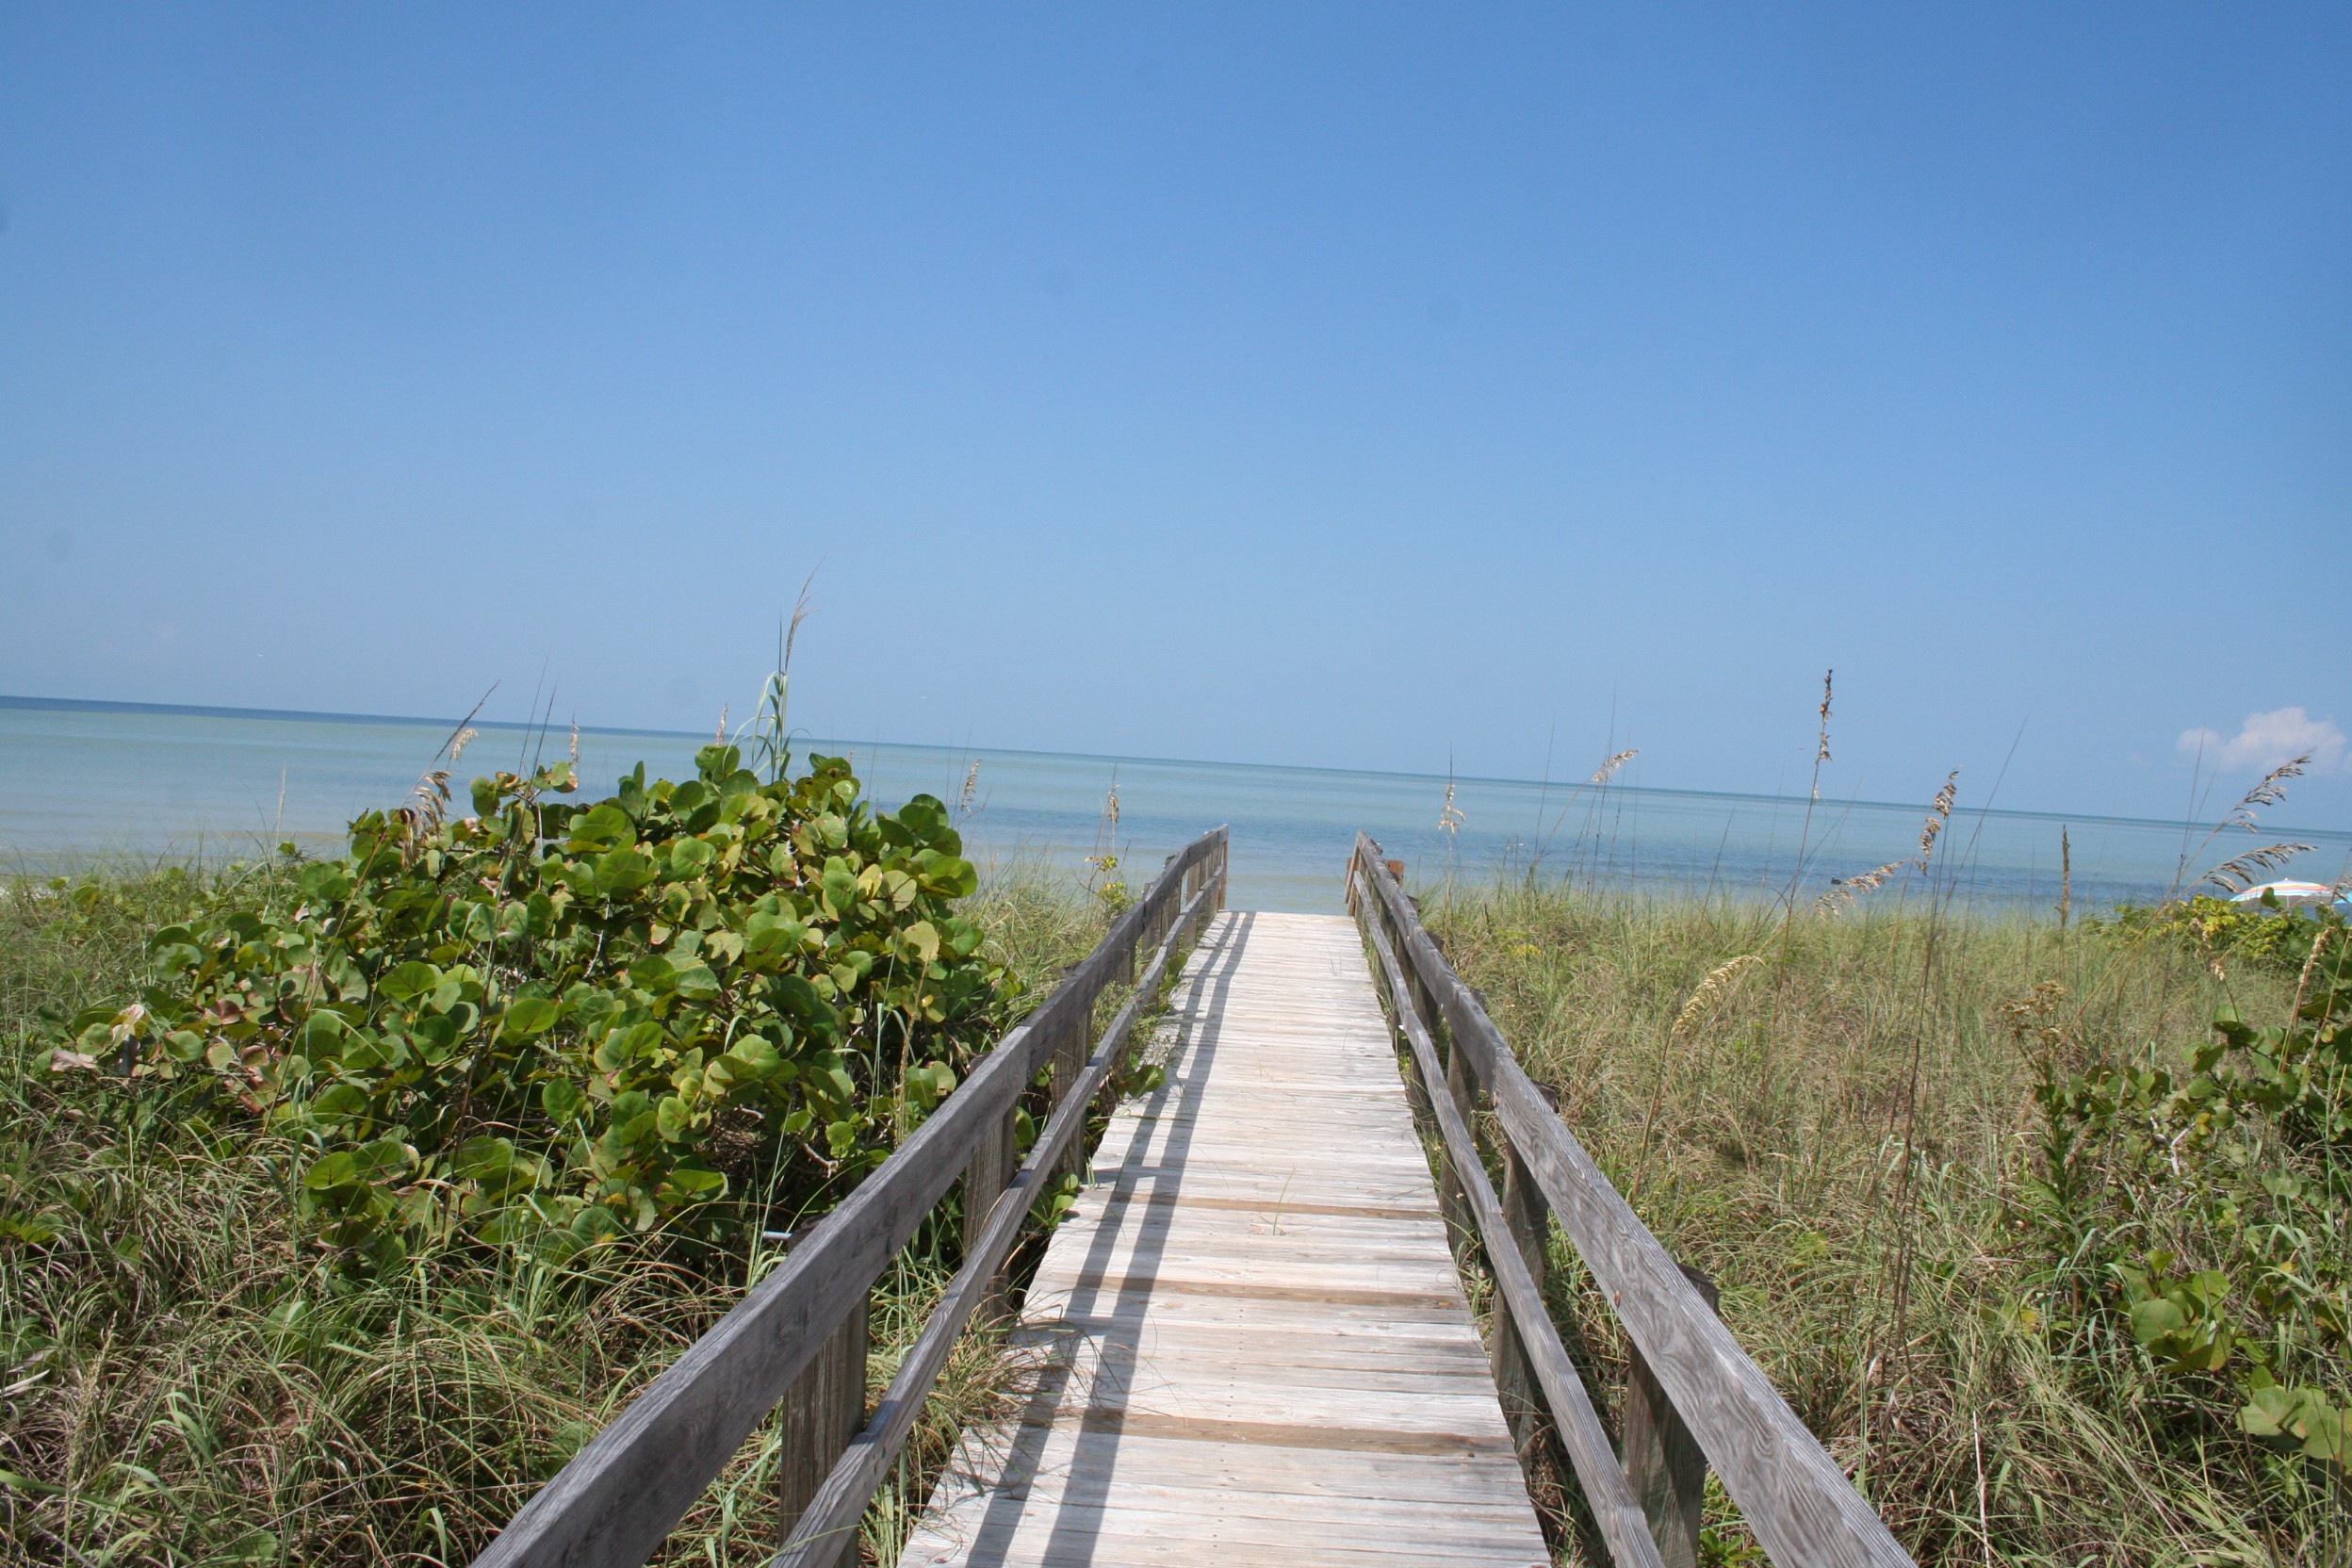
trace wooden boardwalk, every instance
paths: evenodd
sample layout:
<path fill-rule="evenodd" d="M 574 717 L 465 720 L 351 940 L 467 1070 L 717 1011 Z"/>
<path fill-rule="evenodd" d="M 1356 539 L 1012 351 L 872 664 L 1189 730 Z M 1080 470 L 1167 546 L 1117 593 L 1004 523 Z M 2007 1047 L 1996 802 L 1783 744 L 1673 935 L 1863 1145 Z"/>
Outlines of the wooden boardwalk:
<path fill-rule="evenodd" d="M 1048 1246 L 1017 1336 L 1035 1371 L 1017 1418 L 968 1433 L 901 1560 L 902 1568 L 1118 1568 L 1129 1564 L 1225 1565 L 1549 1564 L 1453 1258 L 1355 922 L 1336 917 L 1231 912 L 1217 917 L 1185 969 L 1166 1085 L 1118 1113 L 1093 1160 L 1094 1181 Z"/>

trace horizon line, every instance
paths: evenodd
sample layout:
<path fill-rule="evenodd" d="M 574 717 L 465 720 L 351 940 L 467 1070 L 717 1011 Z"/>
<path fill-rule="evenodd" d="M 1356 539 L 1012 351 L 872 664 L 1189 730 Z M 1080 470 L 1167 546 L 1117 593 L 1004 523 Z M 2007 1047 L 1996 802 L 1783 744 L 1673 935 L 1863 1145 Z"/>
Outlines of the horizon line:
<path fill-rule="evenodd" d="M 1702 799 L 1743 801 L 1779 805 L 1859 807 L 1901 810 L 1923 809 L 1918 803 L 1824 796 L 1816 801 L 1801 796 L 1644 785 L 1592 783 L 1465 775 L 1445 776 L 1404 771 L 1039 750 L 1034 748 L 994 747 L 995 754 L 1163 765 L 1315 774 L 1342 774 L 1360 777 L 1515 786 L 1573 792 L 1592 788 Z M 0 710 L 130 713 L 288 722 L 438 727 L 467 724 L 474 727 L 518 731 L 573 730 L 545 722 L 475 719 L 462 721 L 431 717 L 50 697 L 0 694 Z M 2106 824 L 2198 830 L 2215 824 L 2184 820 L 1981 807 L 1954 807 L 1952 816 L 1995 817 L 2072 824 Z M 702 732 L 641 727 L 578 725 L 579 734 L 700 741 Z M 974 755 L 981 748 L 877 740 L 866 743 L 830 742 L 855 750 L 857 744 Z M 2352 829 L 2279 826 L 2271 830 L 2352 840 Z"/>

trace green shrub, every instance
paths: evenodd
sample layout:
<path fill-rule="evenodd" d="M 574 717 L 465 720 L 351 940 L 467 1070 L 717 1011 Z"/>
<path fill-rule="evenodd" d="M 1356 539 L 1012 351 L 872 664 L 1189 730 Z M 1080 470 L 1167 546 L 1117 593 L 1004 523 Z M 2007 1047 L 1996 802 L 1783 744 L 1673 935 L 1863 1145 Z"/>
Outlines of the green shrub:
<path fill-rule="evenodd" d="M 2352 960 L 2344 920 L 2331 913 L 2317 921 L 2266 921 L 2307 932 L 2295 1003 L 2285 1024 L 2256 1028 L 2227 1007 L 2185 1070 L 2105 1054 L 2069 1071 L 2051 1054 L 2035 1093 L 2044 1119 L 2044 1178 L 2033 1186 L 2032 1219 L 2054 1259 L 2050 1293 L 2058 1330 L 2141 1355 L 2192 1423 L 2209 1429 L 2233 1415 L 2237 1430 L 2344 1471 L 2352 1453 L 2352 1233 L 2345 1223 L 2352 1189 Z"/>
<path fill-rule="evenodd" d="M 381 1271 L 417 1247 L 462 1236 L 561 1261 L 617 1233 L 724 1228 L 714 1200 L 760 1182 L 785 1203 L 874 1167 L 946 1095 L 985 1038 L 1005 973 L 980 953 L 981 932 L 949 907 L 977 883 L 941 803 L 920 795 L 893 814 L 870 810 L 845 761 L 817 757 L 800 780 L 764 784 L 723 743 L 700 751 L 695 780 L 645 783 L 642 763 L 611 798 L 582 807 L 551 800 L 575 789 L 569 764 L 474 781 L 474 817 L 447 821 L 435 792 L 353 823 L 350 855 L 296 868 L 293 897 L 236 906 L 154 935 L 162 979 L 135 1003 L 97 1005 L 70 1020 L 47 1058 L 51 1072 L 87 1073 L 92 1093 L 120 1093 L 193 1078 L 219 1086 L 212 1110 L 298 1140 L 300 1203 L 316 1238 L 353 1271 Z"/>
<path fill-rule="evenodd" d="M 2274 897 L 2265 907 L 2250 909 L 2218 897 L 2198 895 L 2152 906 L 2121 906 L 2110 920 L 2086 920 L 2085 927 L 2123 935 L 2180 940 L 2213 957 L 2239 959 L 2279 970 L 2300 970 L 2324 922 L 2281 911 Z"/>

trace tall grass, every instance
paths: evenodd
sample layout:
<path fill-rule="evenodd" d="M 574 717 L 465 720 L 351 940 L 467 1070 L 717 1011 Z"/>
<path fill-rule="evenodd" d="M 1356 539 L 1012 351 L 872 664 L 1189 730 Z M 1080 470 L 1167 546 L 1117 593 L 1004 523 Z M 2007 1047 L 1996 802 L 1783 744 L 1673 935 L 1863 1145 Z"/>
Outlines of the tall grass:
<path fill-rule="evenodd" d="M 2334 1564 L 2352 1552 L 2352 1511 L 2340 1486 L 2283 1486 L 2250 1440 L 2225 1427 L 2189 1432 L 2131 1339 L 2092 1348 L 2049 1331 L 2031 1303 L 2049 1268 L 2022 1220 L 2040 1125 L 2032 1095 L 2037 1054 L 2052 1050 L 2169 1063 L 2207 1038 L 2215 1004 L 2231 999 L 2249 1019 L 2284 1021 L 2294 976 L 2213 967 L 2180 944 L 1949 915 L 1919 905 L 1862 905 L 1833 915 L 1538 890 L 1521 885 L 1430 903 L 1426 915 L 1463 975 L 1479 988 L 1532 1074 L 1558 1091 L 1562 1115 L 1672 1253 L 1718 1280 L 1727 1323 L 1922 1563 Z M 1626 1342 L 1564 1239 L 1556 1238 L 1560 1314 L 1580 1325 L 1601 1388 L 1621 1388 Z M 1718 1495 L 1714 1560 L 1742 1560 L 1744 1535 Z"/>
<path fill-rule="evenodd" d="M 306 1250 L 285 1184 L 296 1162 L 246 1125 L 214 1127 L 166 1094 L 64 1092 L 29 1072 L 43 1008 L 58 1014 L 135 992 L 146 979 L 145 935 L 215 900 L 272 897 L 267 868 L 194 877 L 171 869 L 57 890 L 20 879 L 0 895 L 0 1559 L 95 1568 L 184 1568 L 237 1563 L 466 1563 L 531 1492 L 778 1260 L 773 1250 L 685 1267 L 658 1236 L 634 1240 L 558 1269 L 472 1252 L 417 1258 L 392 1277 L 354 1284 Z M 1100 936 L 1100 913 L 1016 867 L 966 906 L 1034 993 Z M 765 1431 L 741 1452 L 666 1545 L 662 1561 L 762 1562 L 776 1545 L 774 1435 Z M 995 1397 L 994 1357 L 977 1341 L 960 1353 L 876 1513 L 874 1550 L 884 1561 L 963 1423 Z M 877 1289 L 872 1378 L 884 1383 L 947 1279 L 944 1260 L 917 1245 Z"/>

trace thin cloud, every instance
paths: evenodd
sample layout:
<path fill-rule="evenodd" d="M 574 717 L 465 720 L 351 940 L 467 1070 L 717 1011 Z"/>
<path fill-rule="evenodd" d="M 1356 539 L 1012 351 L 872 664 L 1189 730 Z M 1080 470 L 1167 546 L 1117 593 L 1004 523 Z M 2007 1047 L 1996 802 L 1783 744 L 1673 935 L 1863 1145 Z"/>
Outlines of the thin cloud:
<path fill-rule="evenodd" d="M 2309 753 L 2313 772 L 2344 770 L 2346 764 L 2347 736 L 2331 719 L 2311 719 L 2302 706 L 2249 714 L 2238 735 L 2227 738 L 2208 727 L 2186 729 L 2178 740 L 2179 749 L 2226 772 L 2264 770 Z"/>

